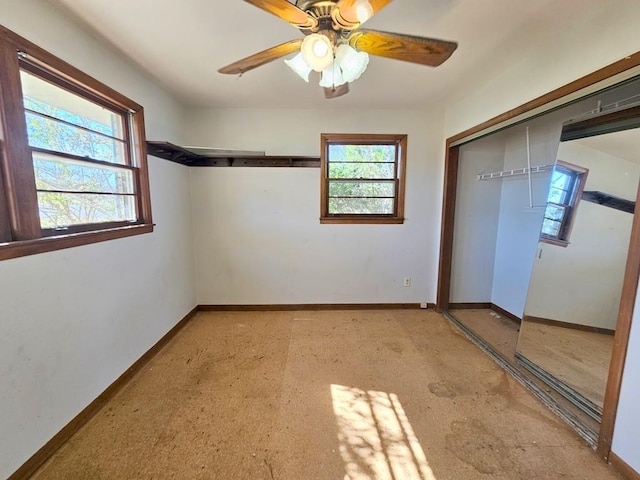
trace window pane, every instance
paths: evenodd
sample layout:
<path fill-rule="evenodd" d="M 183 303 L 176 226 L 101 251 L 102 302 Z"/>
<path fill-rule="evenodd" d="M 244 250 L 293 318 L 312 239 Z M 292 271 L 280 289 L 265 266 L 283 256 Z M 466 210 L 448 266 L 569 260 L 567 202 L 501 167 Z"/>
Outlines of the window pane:
<path fill-rule="evenodd" d="M 49 228 L 64 227 L 83 224 L 119 221 L 136 221 L 135 197 L 122 195 L 76 194 L 45 192 L 38 192 L 38 198 L 41 224 L 42 228 Z"/>
<path fill-rule="evenodd" d="M 33 156 L 34 171 L 36 179 L 36 189 L 41 190 L 60 190 L 82 192 L 133 194 L 134 190 L 133 173 L 129 170 L 122 168 L 97 165 L 76 160 L 72 160 L 52 155 L 35 152 Z"/>
<path fill-rule="evenodd" d="M 368 163 L 352 164 L 330 163 L 329 166 L 329 178 L 384 179 L 395 179 L 395 173 L 394 164 L 384 164 Z"/>
<path fill-rule="evenodd" d="M 544 218 L 542 229 L 542 234 L 547 236 L 554 237 L 558 237 L 560 232 L 561 222 L 556 221 L 548 218 Z"/>
<path fill-rule="evenodd" d="M 556 166 L 552 175 L 548 199 L 549 202 L 560 204 L 566 204 L 570 203 L 573 186 L 574 175 L 566 169 L 560 166 Z"/>
<path fill-rule="evenodd" d="M 122 115 L 109 110 L 97 104 L 39 78 L 23 70 L 21 70 L 21 80 L 23 92 L 23 97 L 25 108 L 113 137 L 124 139 L 124 131 Z"/>
<path fill-rule="evenodd" d="M 376 199 L 354 198 L 329 198 L 329 214 L 394 214 L 394 204 L 393 199 Z"/>
<path fill-rule="evenodd" d="M 123 142 L 56 121 L 27 112 L 26 116 L 29 146 L 75 155 L 118 164 L 126 164 L 125 146 Z"/>
<path fill-rule="evenodd" d="M 545 213 L 545 218 L 557 221 L 562 221 L 566 212 L 566 208 L 558 205 L 548 204 Z"/>
<path fill-rule="evenodd" d="M 395 182 L 339 182 L 333 181 L 329 183 L 329 197 L 394 197 Z"/>
<path fill-rule="evenodd" d="M 396 145 L 334 145 L 329 145 L 329 162 L 395 162 L 395 157 Z"/>
<path fill-rule="evenodd" d="M 548 201 L 559 204 L 568 204 L 568 193 L 567 191 L 555 188 L 552 185 L 549 192 Z"/>

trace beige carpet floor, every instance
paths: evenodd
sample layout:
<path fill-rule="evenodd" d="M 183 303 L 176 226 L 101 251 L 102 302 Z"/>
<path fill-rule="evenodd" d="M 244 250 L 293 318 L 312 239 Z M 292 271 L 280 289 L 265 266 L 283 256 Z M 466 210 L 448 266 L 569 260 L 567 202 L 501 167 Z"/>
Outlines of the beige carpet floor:
<path fill-rule="evenodd" d="M 441 316 L 431 311 L 355 311 L 236 313 L 200 313 L 110 403 L 89 422 L 36 474 L 35 479 L 163 479 L 350 480 L 581 479 L 605 480 L 618 478 L 570 428 L 557 418 L 464 337 Z"/>
<path fill-rule="evenodd" d="M 518 345 L 518 352 L 537 365 L 574 389 L 599 406 L 603 406 L 614 336 L 610 335 L 524 321 Z"/>
<path fill-rule="evenodd" d="M 483 339 L 507 360 L 513 361 L 515 355 L 519 334 L 519 325 L 514 321 L 490 309 L 455 309 L 450 312 L 462 323 Z"/>

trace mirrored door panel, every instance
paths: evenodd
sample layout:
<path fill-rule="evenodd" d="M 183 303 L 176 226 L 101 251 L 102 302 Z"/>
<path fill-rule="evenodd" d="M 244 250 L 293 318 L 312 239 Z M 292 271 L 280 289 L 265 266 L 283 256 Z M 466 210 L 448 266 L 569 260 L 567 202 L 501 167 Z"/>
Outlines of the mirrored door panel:
<path fill-rule="evenodd" d="M 596 419 L 601 415 L 623 281 L 640 174 L 640 129 L 634 128 L 571 139 L 561 142 L 558 152 L 558 160 L 551 177 L 547 202 L 536 256 L 531 276 L 517 348 L 516 360 Z"/>

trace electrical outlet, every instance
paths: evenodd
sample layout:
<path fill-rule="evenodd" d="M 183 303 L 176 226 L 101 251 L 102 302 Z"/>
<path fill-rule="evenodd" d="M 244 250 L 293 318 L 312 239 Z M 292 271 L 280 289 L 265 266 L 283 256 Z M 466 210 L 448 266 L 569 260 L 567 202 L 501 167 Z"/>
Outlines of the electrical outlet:
<path fill-rule="evenodd" d="M 427 309 L 428 307 L 428 303 L 424 302 L 422 303 L 420 303 L 420 308 L 423 309 Z"/>
<path fill-rule="evenodd" d="M 405 277 L 404 280 L 404 287 L 410 287 L 411 285 L 411 278 L 409 277 Z"/>

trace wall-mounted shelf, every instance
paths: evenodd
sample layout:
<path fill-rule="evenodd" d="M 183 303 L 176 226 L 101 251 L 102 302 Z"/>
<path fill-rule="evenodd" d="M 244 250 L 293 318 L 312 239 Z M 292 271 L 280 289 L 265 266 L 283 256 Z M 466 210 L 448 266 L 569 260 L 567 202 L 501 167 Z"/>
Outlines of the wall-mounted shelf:
<path fill-rule="evenodd" d="M 148 154 L 187 166 L 200 167 L 295 167 L 318 168 L 320 164 L 320 157 L 294 156 L 267 156 L 260 152 L 244 152 L 236 153 L 230 152 L 211 154 L 197 153 L 192 150 L 166 142 L 152 141 L 146 141 Z"/>
<path fill-rule="evenodd" d="M 582 200 L 612 208 L 625 212 L 634 214 L 635 209 L 635 202 L 602 192 L 598 191 L 584 191 L 582 195 Z"/>
<path fill-rule="evenodd" d="M 522 168 L 490 173 L 478 174 L 477 179 L 480 180 L 485 180 L 498 178 L 502 178 L 514 176 L 531 174 L 538 173 L 551 170 L 554 168 L 554 165 L 542 165 L 538 166 L 534 166 L 530 168 L 526 167 Z"/>

